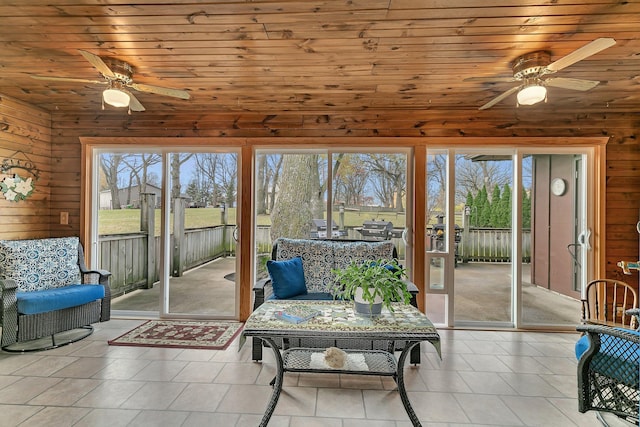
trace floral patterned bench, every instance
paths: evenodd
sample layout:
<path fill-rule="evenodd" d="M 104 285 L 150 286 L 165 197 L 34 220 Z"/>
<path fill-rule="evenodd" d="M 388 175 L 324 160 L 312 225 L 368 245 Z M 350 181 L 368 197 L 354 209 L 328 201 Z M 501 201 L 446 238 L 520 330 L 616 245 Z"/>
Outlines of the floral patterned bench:
<path fill-rule="evenodd" d="M 78 337 L 65 340 L 64 344 L 86 337 L 92 330 L 90 324 L 110 320 L 110 294 L 109 281 L 110 273 L 105 271 L 88 271 L 85 265 L 82 246 L 77 237 L 24 240 L 0 240 L 0 296 L 2 303 L 0 318 L 2 325 L 1 346 L 3 350 L 10 351 L 40 350 L 60 346 L 61 341 L 56 342 L 56 334 L 83 327 L 82 334 Z M 51 344 L 24 345 L 17 348 L 16 343 L 23 343 L 51 336 Z"/>

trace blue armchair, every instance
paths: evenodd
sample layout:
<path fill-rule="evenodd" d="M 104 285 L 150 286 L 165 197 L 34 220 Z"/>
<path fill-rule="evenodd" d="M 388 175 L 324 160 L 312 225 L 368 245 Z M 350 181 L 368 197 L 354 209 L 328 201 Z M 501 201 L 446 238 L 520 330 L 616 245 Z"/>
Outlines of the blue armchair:
<path fill-rule="evenodd" d="M 585 333 L 576 344 L 576 356 L 578 360 L 577 378 L 578 382 L 578 397 L 579 411 L 583 413 L 592 410 L 612 413 L 625 420 L 638 426 L 640 416 L 639 411 L 640 387 L 640 331 L 603 325 L 589 324 L 584 324 L 577 327 L 577 331 Z M 626 311 L 630 315 L 640 316 L 639 308 Z"/>

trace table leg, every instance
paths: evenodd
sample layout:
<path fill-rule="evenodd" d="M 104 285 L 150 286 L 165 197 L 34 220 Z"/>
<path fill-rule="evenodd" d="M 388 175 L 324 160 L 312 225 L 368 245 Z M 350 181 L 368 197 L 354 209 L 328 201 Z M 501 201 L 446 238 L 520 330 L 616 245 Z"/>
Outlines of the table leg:
<path fill-rule="evenodd" d="M 274 411 L 282 389 L 284 369 L 283 360 L 279 348 L 271 338 L 260 338 L 273 350 L 276 362 L 276 375 L 273 381 L 273 389 L 272 394 L 264 415 L 259 425 L 261 427 L 266 427 Z"/>
<path fill-rule="evenodd" d="M 419 344 L 419 342 L 411 342 L 407 341 L 401 353 L 398 361 L 397 370 L 397 381 L 398 389 L 402 402 L 409 417 L 414 427 L 421 427 L 421 424 L 411 405 L 405 388 L 404 379 L 404 365 L 407 357 L 411 352 L 412 348 Z"/>

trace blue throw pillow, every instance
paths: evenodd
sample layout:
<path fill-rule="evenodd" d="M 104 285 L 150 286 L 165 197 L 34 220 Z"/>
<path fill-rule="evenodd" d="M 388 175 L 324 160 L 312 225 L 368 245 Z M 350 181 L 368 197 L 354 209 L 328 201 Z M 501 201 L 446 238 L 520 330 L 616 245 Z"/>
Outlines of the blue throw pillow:
<path fill-rule="evenodd" d="M 279 261 L 269 260 L 266 264 L 272 283 L 274 294 L 277 299 L 285 299 L 300 295 L 307 295 L 307 290 L 304 275 L 302 260 L 299 256 L 288 260 Z"/>

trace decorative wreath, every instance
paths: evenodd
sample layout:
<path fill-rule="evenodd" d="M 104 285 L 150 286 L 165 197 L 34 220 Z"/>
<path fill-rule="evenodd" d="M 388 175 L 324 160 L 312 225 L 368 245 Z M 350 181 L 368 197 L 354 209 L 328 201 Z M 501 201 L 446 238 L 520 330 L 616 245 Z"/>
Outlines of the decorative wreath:
<path fill-rule="evenodd" d="M 22 178 L 18 174 L 14 174 L 13 177 L 9 176 L 5 176 L 0 183 L 0 190 L 6 200 L 14 202 L 27 199 L 33 193 L 34 189 L 33 179 L 30 177 L 26 179 Z"/>

